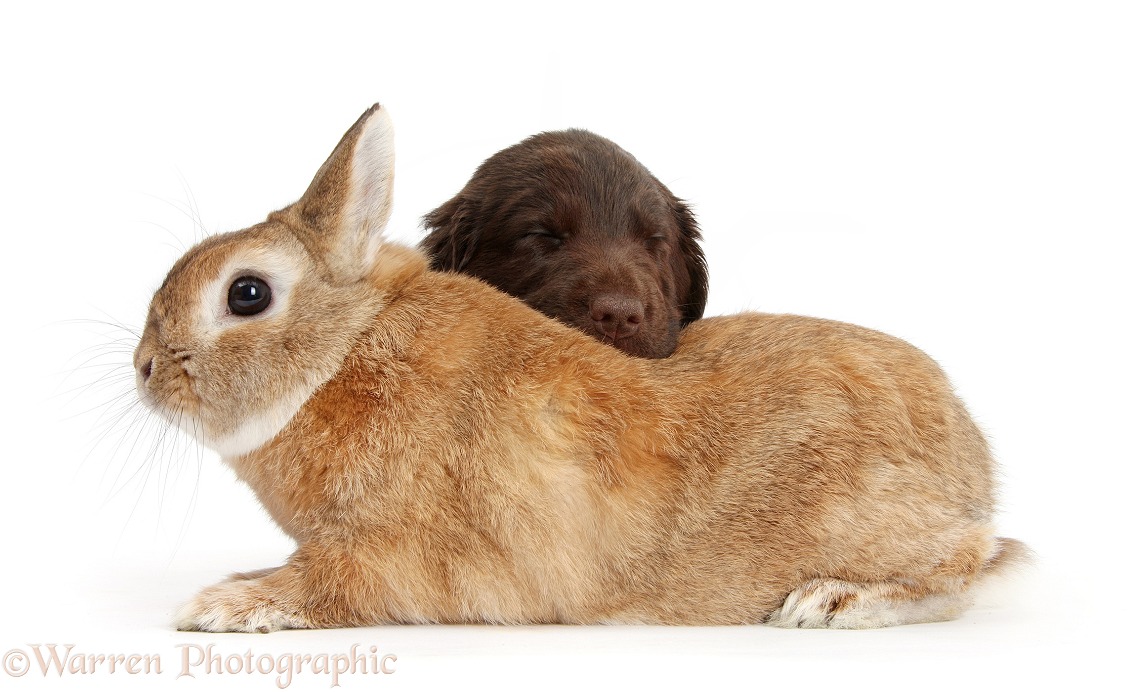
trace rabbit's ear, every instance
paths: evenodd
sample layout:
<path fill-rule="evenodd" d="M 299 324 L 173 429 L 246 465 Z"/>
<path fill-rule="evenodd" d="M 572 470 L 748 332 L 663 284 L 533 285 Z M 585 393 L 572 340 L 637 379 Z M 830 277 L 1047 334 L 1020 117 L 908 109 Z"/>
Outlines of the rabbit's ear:
<path fill-rule="evenodd" d="M 294 222 L 293 227 L 308 248 L 336 279 L 349 282 L 363 278 L 374 265 L 383 231 L 391 214 L 394 164 L 393 131 L 388 112 L 376 103 L 351 127 L 319 170 L 302 198 L 282 213 Z"/>

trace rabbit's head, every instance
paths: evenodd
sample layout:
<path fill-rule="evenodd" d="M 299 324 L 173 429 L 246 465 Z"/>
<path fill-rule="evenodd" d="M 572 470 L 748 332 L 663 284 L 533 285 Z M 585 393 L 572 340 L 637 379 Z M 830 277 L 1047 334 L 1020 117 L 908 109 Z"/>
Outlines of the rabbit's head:
<path fill-rule="evenodd" d="M 144 332 L 134 356 L 139 394 L 144 401 L 174 423 L 226 457 L 240 456 L 259 447 L 277 434 L 318 387 L 338 371 L 354 340 L 382 305 L 383 291 L 371 278 L 382 253 L 381 234 L 390 214 L 393 173 L 392 129 L 387 113 L 376 104 L 351 127 L 316 175 L 301 200 L 247 229 L 211 237 L 191 249 L 176 263 L 152 299 Z"/>

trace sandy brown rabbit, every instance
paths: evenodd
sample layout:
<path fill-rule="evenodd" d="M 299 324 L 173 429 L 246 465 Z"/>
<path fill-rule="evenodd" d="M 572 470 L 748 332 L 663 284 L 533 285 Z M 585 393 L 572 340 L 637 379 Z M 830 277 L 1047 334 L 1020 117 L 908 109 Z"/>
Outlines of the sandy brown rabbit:
<path fill-rule="evenodd" d="M 993 538 L 992 462 L 985 442 L 934 361 L 902 341 L 858 327 L 802 317 L 750 314 L 700 320 L 684 331 L 677 354 L 666 360 L 633 359 L 545 316 L 474 278 L 430 271 L 420 251 L 381 242 L 389 212 L 393 163 L 391 126 L 386 112 L 375 105 L 349 130 L 299 201 L 249 229 L 206 239 L 177 262 L 156 294 L 135 359 L 142 398 L 220 453 L 299 546 L 283 567 L 231 578 L 204 590 L 176 616 L 179 629 L 257 631 L 396 623 L 766 623 L 791 627 L 861 628 L 946 619 L 960 614 L 975 583 L 1023 550 L 1018 542 Z"/>

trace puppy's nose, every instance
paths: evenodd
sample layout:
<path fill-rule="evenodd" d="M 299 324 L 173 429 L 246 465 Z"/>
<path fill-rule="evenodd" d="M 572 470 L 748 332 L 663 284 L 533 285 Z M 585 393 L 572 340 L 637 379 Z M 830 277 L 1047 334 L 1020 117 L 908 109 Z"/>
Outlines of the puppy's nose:
<path fill-rule="evenodd" d="M 591 317 L 597 330 L 604 335 L 614 340 L 634 335 L 638 330 L 644 314 L 644 306 L 640 300 L 626 295 L 616 294 L 601 294 L 593 299 L 591 306 Z"/>

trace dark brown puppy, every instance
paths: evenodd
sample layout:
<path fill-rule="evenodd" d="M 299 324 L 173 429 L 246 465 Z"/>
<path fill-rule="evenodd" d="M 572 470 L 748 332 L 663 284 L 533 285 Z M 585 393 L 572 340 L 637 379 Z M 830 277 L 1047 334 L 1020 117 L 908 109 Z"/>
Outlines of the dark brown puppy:
<path fill-rule="evenodd" d="M 636 356 L 663 358 L 673 353 L 680 327 L 702 316 L 707 296 L 707 271 L 698 228 L 691 211 L 631 155 L 611 141 L 582 129 L 537 134 L 488 158 L 456 196 L 423 218 L 429 234 L 422 242 L 434 269 L 460 271 L 480 278 L 541 311 Z"/>

